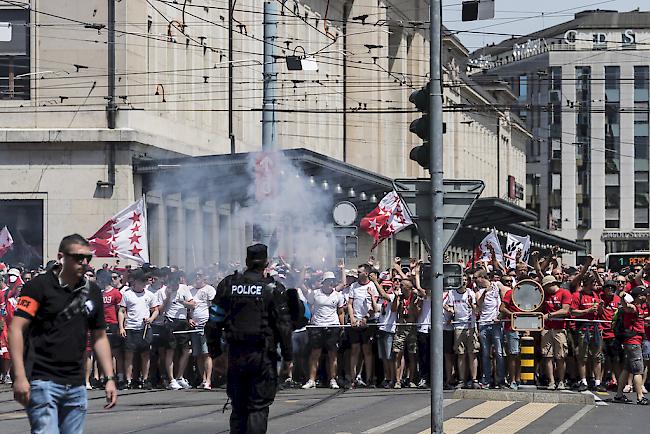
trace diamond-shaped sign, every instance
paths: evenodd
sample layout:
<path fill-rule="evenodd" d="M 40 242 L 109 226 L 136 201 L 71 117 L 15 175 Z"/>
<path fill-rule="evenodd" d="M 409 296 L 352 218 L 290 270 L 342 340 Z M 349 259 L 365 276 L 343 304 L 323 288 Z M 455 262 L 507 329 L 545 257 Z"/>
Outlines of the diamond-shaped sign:
<path fill-rule="evenodd" d="M 481 194 L 485 186 L 484 182 L 479 180 L 443 180 L 443 232 L 442 239 L 445 251 L 474 204 Z M 426 249 L 430 252 L 431 224 L 432 209 L 431 182 L 429 178 L 421 179 L 397 179 L 393 182 L 395 190 L 405 203 L 416 226 L 420 237 L 424 243 Z"/>

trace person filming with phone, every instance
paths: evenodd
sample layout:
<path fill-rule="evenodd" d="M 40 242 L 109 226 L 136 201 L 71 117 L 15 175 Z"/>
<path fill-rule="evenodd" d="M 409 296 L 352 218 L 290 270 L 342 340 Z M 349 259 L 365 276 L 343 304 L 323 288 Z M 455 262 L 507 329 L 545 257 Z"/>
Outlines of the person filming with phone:
<path fill-rule="evenodd" d="M 88 241 L 80 235 L 74 234 L 63 238 L 59 245 L 56 264 L 46 272 L 35 277 L 24 285 L 9 332 L 9 346 L 15 375 L 13 387 L 15 400 L 22 404 L 26 409 L 32 433 L 59 433 L 63 434 L 83 432 L 87 403 L 83 363 L 87 332 L 90 331 L 94 342 L 93 348 L 102 371 L 107 375 L 105 379 L 106 409 L 111 408 L 116 404 L 117 394 L 113 373 L 110 345 L 106 333 L 101 289 L 94 283 L 85 278 L 85 273 L 93 254 Z"/>

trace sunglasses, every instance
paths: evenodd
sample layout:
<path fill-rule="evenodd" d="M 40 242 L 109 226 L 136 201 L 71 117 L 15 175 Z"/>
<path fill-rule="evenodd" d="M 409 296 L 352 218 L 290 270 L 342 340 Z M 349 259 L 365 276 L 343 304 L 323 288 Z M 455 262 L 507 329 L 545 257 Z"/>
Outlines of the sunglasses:
<path fill-rule="evenodd" d="M 111 275 L 112 279 L 113 279 L 115 280 L 120 278 L 121 277 L 117 275 L 113 275 L 112 277 Z"/>
<path fill-rule="evenodd" d="M 93 258 L 92 254 L 88 255 L 82 254 L 75 254 L 65 253 L 64 251 L 64 255 L 69 257 L 72 258 L 79 263 L 82 263 L 85 259 L 89 264 Z"/>

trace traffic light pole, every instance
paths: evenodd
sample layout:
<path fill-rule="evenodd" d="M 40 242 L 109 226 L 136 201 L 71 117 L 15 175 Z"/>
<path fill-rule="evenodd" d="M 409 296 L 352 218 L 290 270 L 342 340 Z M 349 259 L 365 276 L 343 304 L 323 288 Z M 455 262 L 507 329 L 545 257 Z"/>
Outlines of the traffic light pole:
<path fill-rule="evenodd" d="M 277 150 L 278 146 L 275 115 L 276 93 L 277 88 L 276 83 L 277 74 L 276 67 L 276 45 L 277 33 L 278 1 L 264 1 L 264 53 L 263 78 L 264 76 L 263 91 L 262 126 L 262 149 L 265 151 L 273 151 Z"/>
<path fill-rule="evenodd" d="M 431 290 L 431 318 L 430 341 L 431 379 L 431 434 L 443 434 L 443 337 L 442 322 L 443 280 L 443 261 L 444 247 L 442 239 L 443 231 L 443 141 L 441 54 L 441 0 L 430 0 L 430 70 L 431 84 L 429 88 L 430 108 L 429 122 L 431 146 L 430 161 L 432 207 L 431 262 L 432 271 L 429 286 Z"/>

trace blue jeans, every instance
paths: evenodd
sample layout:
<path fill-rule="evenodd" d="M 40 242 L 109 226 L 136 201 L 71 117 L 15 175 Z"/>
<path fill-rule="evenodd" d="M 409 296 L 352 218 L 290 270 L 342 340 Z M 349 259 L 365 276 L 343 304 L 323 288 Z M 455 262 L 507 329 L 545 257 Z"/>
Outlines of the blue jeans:
<path fill-rule="evenodd" d="M 492 347 L 494 347 L 494 351 L 496 362 L 496 380 L 497 384 L 502 384 L 504 380 L 505 372 L 503 353 L 503 332 L 501 324 L 483 324 L 479 325 L 479 338 L 481 346 L 482 369 L 483 373 L 483 383 L 486 384 L 492 383 L 492 368 L 491 357 Z"/>
<path fill-rule="evenodd" d="M 67 386 L 44 380 L 33 380 L 31 384 L 30 401 L 26 409 L 30 424 L 32 434 L 51 434 L 55 433 L 66 434 L 74 434 L 83 433 L 87 407 L 87 394 L 85 386 Z"/>

